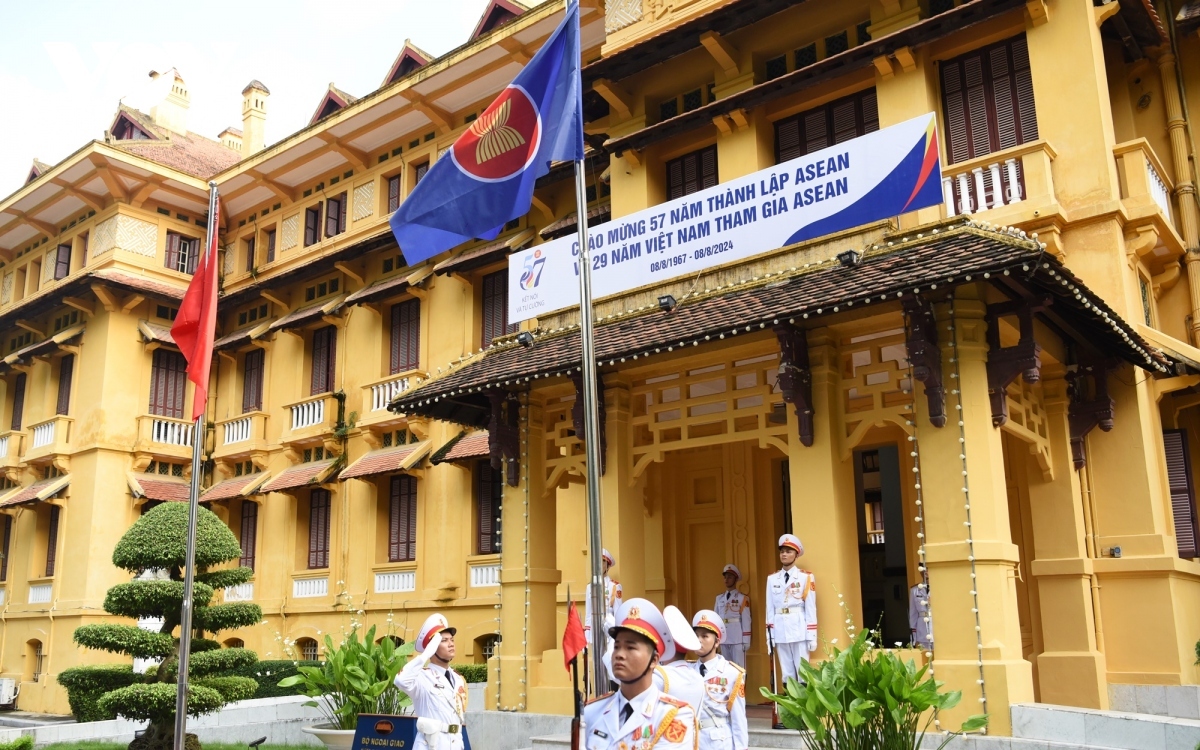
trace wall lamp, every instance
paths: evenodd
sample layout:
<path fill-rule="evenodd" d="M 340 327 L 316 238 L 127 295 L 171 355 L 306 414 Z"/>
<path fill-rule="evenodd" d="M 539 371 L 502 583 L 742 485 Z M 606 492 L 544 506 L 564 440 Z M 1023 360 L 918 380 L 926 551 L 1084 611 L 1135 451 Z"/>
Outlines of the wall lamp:
<path fill-rule="evenodd" d="M 862 261 L 862 255 L 859 251 L 851 249 L 840 253 L 836 257 L 840 264 L 846 268 L 853 268 L 859 266 Z"/>
<path fill-rule="evenodd" d="M 532 348 L 535 342 L 534 337 L 529 331 L 522 331 L 517 334 L 516 340 L 523 348 Z"/>
<path fill-rule="evenodd" d="M 672 295 L 669 294 L 658 297 L 658 305 L 661 311 L 669 313 L 673 311 L 677 306 L 677 301 Z"/>

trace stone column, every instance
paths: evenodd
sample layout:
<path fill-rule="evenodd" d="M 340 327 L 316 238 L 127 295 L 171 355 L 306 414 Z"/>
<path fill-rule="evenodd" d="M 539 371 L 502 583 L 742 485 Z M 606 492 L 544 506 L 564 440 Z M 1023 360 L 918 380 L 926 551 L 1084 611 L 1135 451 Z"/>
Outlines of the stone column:
<path fill-rule="evenodd" d="M 1000 431 L 992 426 L 986 367 L 988 349 L 982 288 L 970 286 L 957 290 L 955 330 L 951 330 L 950 305 L 939 305 L 937 312 L 947 396 L 947 426 L 938 429 L 930 423 L 925 399 L 917 398 L 927 562 L 930 583 L 935 675 L 951 689 L 964 691 L 959 707 L 941 714 L 942 727 L 954 729 L 969 715 L 981 713 L 980 661 L 983 669 L 991 734 L 1011 735 L 1009 704 L 1033 700 L 1032 668 L 1023 657 L 1015 585 L 1015 568 L 1020 556 L 1011 536 Z M 982 654 L 976 635 L 982 636 Z M 976 632 L 976 606 L 980 631 Z"/>
<path fill-rule="evenodd" d="M 646 575 L 646 509 L 644 501 L 644 482 L 630 482 L 632 467 L 630 426 L 631 410 L 629 383 L 609 374 L 605 379 L 605 427 L 607 447 L 606 470 L 601 480 L 602 544 L 615 556 L 616 566 L 612 577 L 622 584 L 624 598 L 643 597 L 647 594 Z"/>
<path fill-rule="evenodd" d="M 1098 648 L 1093 598 L 1093 565 L 1086 549 L 1083 501 L 1078 474 L 1074 470 L 1069 443 L 1068 404 L 1067 384 L 1060 369 L 1056 372 L 1043 367 L 1041 380 L 1054 479 L 1044 480 L 1040 469 L 1030 472 L 1028 489 L 1034 541 L 1030 571 L 1037 580 L 1042 629 L 1043 651 L 1037 658 L 1041 702 L 1107 710 L 1108 702 L 1105 656 Z"/>

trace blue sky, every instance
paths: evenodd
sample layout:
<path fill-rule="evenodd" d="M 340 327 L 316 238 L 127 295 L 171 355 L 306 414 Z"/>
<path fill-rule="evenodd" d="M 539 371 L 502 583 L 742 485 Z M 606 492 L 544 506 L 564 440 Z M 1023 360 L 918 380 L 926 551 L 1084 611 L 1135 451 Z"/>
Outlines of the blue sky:
<path fill-rule="evenodd" d="M 305 127 L 330 82 L 359 97 L 378 88 L 406 38 L 435 57 L 465 43 L 488 0 L 223 0 L 118 4 L 79 0 L 0 0 L 0 101 L 5 102 L 0 133 L 0 196 L 6 196 L 21 186 L 34 157 L 53 165 L 91 140 L 101 139 L 124 95 L 135 101 L 149 91 L 149 70 L 178 69 L 192 94 L 188 129 L 213 138 L 226 126 L 241 127 L 241 91 L 251 79 L 261 80 L 271 91 L 266 129 L 269 144 Z"/>

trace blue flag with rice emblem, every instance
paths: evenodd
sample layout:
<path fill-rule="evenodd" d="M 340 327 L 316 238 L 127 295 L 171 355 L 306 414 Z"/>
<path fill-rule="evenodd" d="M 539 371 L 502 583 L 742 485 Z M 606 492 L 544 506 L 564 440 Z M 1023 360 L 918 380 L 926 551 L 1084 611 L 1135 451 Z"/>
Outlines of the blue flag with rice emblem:
<path fill-rule="evenodd" d="M 547 173 L 552 162 L 581 160 L 584 151 L 580 70 L 579 3 L 571 1 L 565 17 L 531 61 L 440 158 L 398 208 L 389 223 L 408 265 L 416 264 L 473 238 L 493 239 L 506 223 L 529 212 L 536 180 Z"/>

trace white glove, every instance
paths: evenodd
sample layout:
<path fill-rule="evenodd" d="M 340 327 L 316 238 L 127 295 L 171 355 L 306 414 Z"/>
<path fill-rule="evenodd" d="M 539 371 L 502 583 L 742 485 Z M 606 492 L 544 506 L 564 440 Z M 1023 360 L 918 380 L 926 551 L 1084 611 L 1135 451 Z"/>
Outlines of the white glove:
<path fill-rule="evenodd" d="M 817 642 L 815 638 L 811 638 L 807 640 L 807 649 L 810 654 L 816 651 L 817 647 Z"/>
<path fill-rule="evenodd" d="M 615 617 L 611 614 L 606 614 L 604 619 L 604 623 L 605 633 L 607 634 L 608 630 L 615 626 Z"/>
<path fill-rule="evenodd" d="M 435 655 L 442 641 L 442 637 L 440 633 L 436 633 L 431 639 L 429 643 L 423 651 L 421 656 L 423 660 L 428 661 Z"/>
<path fill-rule="evenodd" d="M 418 732 L 425 735 L 432 735 L 441 731 L 441 727 L 439 722 L 431 718 L 422 717 L 418 717 L 416 722 Z"/>

